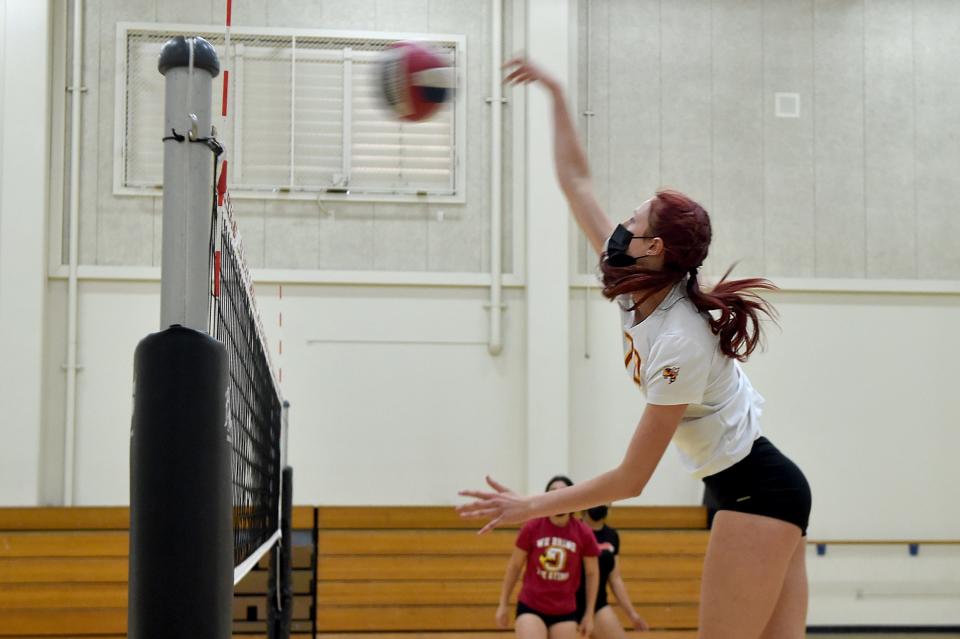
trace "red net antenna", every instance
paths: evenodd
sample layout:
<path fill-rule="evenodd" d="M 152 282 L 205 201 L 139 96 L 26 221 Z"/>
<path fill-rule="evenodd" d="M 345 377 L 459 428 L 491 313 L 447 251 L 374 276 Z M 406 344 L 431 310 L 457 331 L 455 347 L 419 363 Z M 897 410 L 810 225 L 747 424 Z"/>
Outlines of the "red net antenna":
<path fill-rule="evenodd" d="M 231 49 L 230 34 L 232 18 L 232 0 L 227 0 L 226 9 L 224 39 L 224 56 L 222 90 L 222 99 L 221 116 L 226 118 L 228 113 L 229 77 L 230 72 L 229 67 L 231 56 Z"/>
<path fill-rule="evenodd" d="M 224 70 L 223 73 L 222 101 L 222 110 L 221 114 L 224 119 L 227 115 L 227 99 L 228 95 L 229 75 L 229 70 Z"/>
<path fill-rule="evenodd" d="M 222 259 L 220 250 L 216 250 L 214 254 L 213 292 L 213 298 L 220 298 L 220 282 Z"/>
<path fill-rule="evenodd" d="M 227 162 L 225 159 L 222 163 L 216 189 L 218 201 L 218 206 L 223 206 L 225 196 L 227 189 Z"/>

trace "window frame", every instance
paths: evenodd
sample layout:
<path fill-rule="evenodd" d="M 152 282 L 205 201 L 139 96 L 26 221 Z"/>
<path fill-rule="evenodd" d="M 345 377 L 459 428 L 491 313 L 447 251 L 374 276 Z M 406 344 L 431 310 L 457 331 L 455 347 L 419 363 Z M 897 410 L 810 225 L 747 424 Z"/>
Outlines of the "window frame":
<path fill-rule="evenodd" d="M 452 103 L 454 125 L 453 130 L 453 194 L 420 191 L 387 193 L 371 191 L 332 192 L 319 188 L 292 188 L 280 185 L 274 190 L 231 190 L 231 196 L 236 199 L 296 201 L 465 204 L 467 186 L 466 121 L 467 84 L 466 37 L 461 34 L 452 34 L 257 27 L 231 27 L 231 36 L 298 37 L 341 39 L 357 39 L 386 42 L 401 40 L 418 40 L 451 44 L 456 50 L 456 96 Z M 116 27 L 114 117 L 113 192 L 114 196 L 137 196 L 156 197 L 162 195 L 162 186 L 136 186 L 125 184 L 125 171 L 127 147 L 126 116 L 127 92 L 127 53 L 128 37 L 131 32 L 150 34 L 173 32 L 189 33 L 204 36 L 221 36 L 224 28 L 210 25 L 167 23 L 118 22 Z M 350 144 L 350 115 L 348 111 L 344 120 L 344 130 L 342 162 L 346 165 Z M 239 88 L 243 78 L 231 77 L 231 92 Z M 238 140 L 237 121 L 236 116 L 230 122 L 234 128 L 229 137 Z M 218 109 L 214 109 L 214 126 L 223 125 Z M 219 89 L 215 78 L 214 101 Z M 157 131 L 158 145 L 161 134 Z M 235 112 L 238 105 L 231 105 Z"/>

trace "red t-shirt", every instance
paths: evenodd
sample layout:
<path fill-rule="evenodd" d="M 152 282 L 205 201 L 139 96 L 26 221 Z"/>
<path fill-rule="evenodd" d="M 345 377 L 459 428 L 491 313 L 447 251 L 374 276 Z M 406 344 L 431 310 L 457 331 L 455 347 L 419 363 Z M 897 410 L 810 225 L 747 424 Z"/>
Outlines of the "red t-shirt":
<path fill-rule="evenodd" d="M 516 547 L 527 552 L 527 564 L 519 598 L 520 602 L 537 611 L 549 615 L 563 615 L 576 611 L 576 594 L 581 578 L 583 557 L 596 557 L 600 553 L 593 531 L 581 521 L 572 517 L 564 527 L 555 526 L 548 517 L 529 521 L 521 529 L 516 541 Z"/>

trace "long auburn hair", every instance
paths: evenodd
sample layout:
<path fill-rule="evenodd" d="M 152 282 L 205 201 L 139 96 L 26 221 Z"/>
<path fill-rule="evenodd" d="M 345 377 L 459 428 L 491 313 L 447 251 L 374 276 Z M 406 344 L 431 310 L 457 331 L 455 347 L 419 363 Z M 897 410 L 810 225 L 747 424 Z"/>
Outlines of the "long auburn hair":
<path fill-rule="evenodd" d="M 709 214 L 697 202 L 677 191 L 661 190 L 651 202 L 649 218 L 649 235 L 662 238 L 664 248 L 663 270 L 654 270 L 638 265 L 614 268 L 602 255 L 600 263 L 604 286 L 603 295 L 612 300 L 623 294 L 642 293 L 634 308 L 658 291 L 689 277 L 686 286 L 688 298 L 700 312 L 709 314 L 709 322 L 712 332 L 719 337 L 719 347 L 725 356 L 744 362 L 760 343 L 762 332 L 760 324 L 761 314 L 775 319 L 775 311 L 756 291 L 778 289 L 773 283 L 763 278 L 728 280 L 732 266 L 710 291 L 703 290 L 698 279 L 698 270 L 707 256 L 712 234 Z"/>

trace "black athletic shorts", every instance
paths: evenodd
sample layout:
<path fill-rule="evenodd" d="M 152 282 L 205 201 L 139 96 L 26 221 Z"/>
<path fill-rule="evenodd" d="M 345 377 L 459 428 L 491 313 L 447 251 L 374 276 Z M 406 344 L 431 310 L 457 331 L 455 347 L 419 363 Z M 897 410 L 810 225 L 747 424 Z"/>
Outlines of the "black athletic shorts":
<path fill-rule="evenodd" d="M 594 612 L 595 616 L 599 613 L 601 609 L 609 605 L 608 601 L 605 600 L 602 602 L 598 600 L 596 603 Z M 578 607 L 576 613 L 578 622 L 582 621 L 585 613 L 585 607 L 578 603 Z"/>
<path fill-rule="evenodd" d="M 542 613 L 532 608 L 521 602 L 517 602 L 516 615 L 518 617 L 523 614 L 532 614 L 540 618 L 548 628 L 555 624 L 569 621 L 580 622 L 580 614 L 575 610 L 569 613 L 561 615 L 550 615 Z"/>
<path fill-rule="evenodd" d="M 605 583 L 603 589 L 598 591 L 598 593 L 595 604 L 595 615 L 603 608 L 609 605 L 607 597 Z M 582 590 L 578 590 L 577 597 L 577 620 L 581 622 L 586 610 L 585 601 L 585 595 Z"/>
<path fill-rule="evenodd" d="M 708 510 L 708 524 L 712 526 L 713 518 L 718 510 L 728 510 L 771 517 L 797 525 L 805 537 L 807 530 L 812 502 L 810 489 L 806 479 L 798 467 L 763 436 L 755 441 L 748 456 L 731 467 L 702 479 L 705 485 L 704 504 Z"/>

